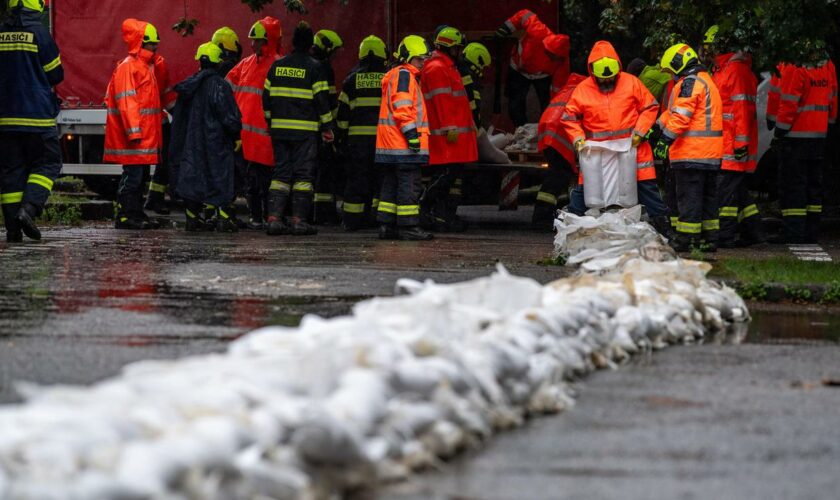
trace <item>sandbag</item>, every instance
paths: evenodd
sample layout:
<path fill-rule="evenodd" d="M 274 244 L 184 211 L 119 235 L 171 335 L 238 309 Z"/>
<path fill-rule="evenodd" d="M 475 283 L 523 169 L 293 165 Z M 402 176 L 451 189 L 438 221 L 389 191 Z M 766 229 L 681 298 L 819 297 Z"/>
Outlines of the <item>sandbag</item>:
<path fill-rule="evenodd" d="M 587 140 L 579 155 L 579 164 L 584 178 L 584 198 L 587 208 L 603 208 L 615 205 L 625 208 L 632 207 L 638 203 L 636 180 L 636 148 L 632 147 L 631 138 L 604 141 L 595 141 Z"/>
<path fill-rule="evenodd" d="M 493 141 L 487 133 L 483 133 L 483 128 L 477 136 L 478 157 L 480 162 L 492 164 L 509 164 L 511 161 L 507 154 L 495 145 Z M 507 135 L 502 133 L 493 137 L 501 137 L 499 143 L 509 142 Z"/>

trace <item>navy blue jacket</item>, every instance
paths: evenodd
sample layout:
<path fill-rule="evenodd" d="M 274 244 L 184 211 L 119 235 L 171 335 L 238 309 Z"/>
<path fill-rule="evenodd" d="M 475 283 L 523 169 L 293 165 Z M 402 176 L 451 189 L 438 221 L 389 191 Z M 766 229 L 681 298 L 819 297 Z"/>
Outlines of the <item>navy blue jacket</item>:
<path fill-rule="evenodd" d="M 0 131 L 39 132 L 54 130 L 59 109 L 59 101 L 52 88 L 64 79 L 64 72 L 61 64 L 59 50 L 48 31 L 41 22 L 41 14 L 20 7 L 0 27 Z"/>
<path fill-rule="evenodd" d="M 234 142 L 239 139 L 241 130 L 241 115 L 230 86 L 216 69 L 203 69 L 175 86 L 178 97 L 174 108 L 169 160 L 174 168 L 176 193 L 186 200 L 210 204 L 214 206 L 226 206 L 234 201 Z"/>

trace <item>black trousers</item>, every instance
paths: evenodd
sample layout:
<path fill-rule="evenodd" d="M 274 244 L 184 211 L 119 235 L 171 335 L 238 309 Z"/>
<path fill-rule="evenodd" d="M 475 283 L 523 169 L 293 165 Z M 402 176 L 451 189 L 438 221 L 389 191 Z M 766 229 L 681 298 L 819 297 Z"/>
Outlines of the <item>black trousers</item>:
<path fill-rule="evenodd" d="M 550 95 L 551 77 L 549 76 L 537 79 L 529 79 L 513 69 L 509 69 L 506 85 L 505 95 L 508 99 L 508 106 L 509 114 L 515 126 L 519 127 L 529 122 L 527 115 L 527 97 L 529 91 L 532 85 L 536 92 L 540 105 L 540 112 L 544 111 L 550 102 Z"/>
<path fill-rule="evenodd" d="M 4 215 L 10 222 L 23 202 L 35 207 L 36 215 L 40 215 L 52 189 L 53 183 L 61 171 L 62 160 L 58 132 L 56 128 L 51 128 L 41 132 L 0 132 L 0 193 Z"/>
<path fill-rule="evenodd" d="M 780 158 L 779 179 L 779 196 L 783 219 L 783 234 L 786 240 L 793 243 L 816 242 L 820 235 L 820 227 L 822 208 L 822 180 L 825 161 L 826 140 L 822 139 L 804 139 L 792 138 L 782 140 L 779 149 Z"/>
<path fill-rule="evenodd" d="M 343 215 L 343 221 L 348 227 L 355 228 L 361 227 L 374 209 L 378 208 L 379 194 L 381 187 L 381 171 L 375 167 L 375 139 L 370 139 L 348 140 L 347 162 L 345 163 L 346 181 L 344 192 Z"/>
<path fill-rule="evenodd" d="M 537 195 L 532 220 L 534 222 L 547 222 L 553 220 L 558 200 L 558 196 L 568 191 L 569 185 L 574 175 L 571 165 L 568 162 L 561 154 L 551 147 L 544 149 L 544 155 L 549 165 L 549 169 Z"/>
<path fill-rule="evenodd" d="M 422 197 L 421 203 L 423 212 L 431 214 L 436 218 L 442 220 L 448 220 L 456 215 L 462 196 L 463 182 L 462 178 L 464 168 L 463 164 L 450 164 L 446 165 L 437 165 L 426 167 L 432 174 L 431 180 Z"/>
<path fill-rule="evenodd" d="M 313 193 L 313 176 L 315 172 L 318 152 L 318 141 L 315 135 L 299 140 L 287 140 L 276 138 L 272 139 L 275 158 L 275 166 L 272 174 L 269 188 L 270 196 L 275 192 L 280 195 L 280 202 L 275 206 L 270 206 L 269 215 L 282 216 L 289 193 L 293 193 L 293 216 L 303 220 L 307 219 L 312 205 Z"/>
<path fill-rule="evenodd" d="M 273 170 L 270 166 L 251 162 L 248 164 L 246 177 L 247 185 L 247 197 L 251 221 L 257 223 L 263 222 L 268 210 L 267 203 Z"/>
<path fill-rule="evenodd" d="M 334 222 L 337 217 L 336 199 L 335 195 L 339 192 L 338 188 L 340 173 L 339 159 L 332 144 L 321 142 L 318 148 L 317 163 L 314 188 L 315 217 L 316 223 L 327 222 Z"/>
<path fill-rule="evenodd" d="M 719 213 L 720 225 L 719 242 L 734 242 L 739 236 L 756 241 L 760 236 L 760 220 L 757 206 L 748 189 L 749 178 L 747 173 L 727 170 L 721 170 L 718 176 L 718 188 L 720 208 Z"/>
<path fill-rule="evenodd" d="M 378 221 L 385 224 L 395 224 L 399 226 L 417 226 L 419 222 L 419 199 L 422 187 L 420 164 L 390 164 L 380 166 L 383 172 L 383 178 L 378 213 Z"/>
<path fill-rule="evenodd" d="M 168 154 L 171 136 L 171 124 L 165 121 L 162 125 L 162 144 L 163 148 L 161 152 L 159 161 L 155 168 L 155 171 L 151 178 L 151 182 L 149 188 L 150 193 L 153 192 L 165 193 L 169 184 L 175 178 L 171 174 L 168 159 Z"/>
<path fill-rule="evenodd" d="M 701 241 L 716 245 L 720 226 L 717 187 L 718 170 L 707 170 L 687 168 L 673 169 L 676 185 L 676 193 L 679 217 L 676 229 L 678 239 L 693 244 L 697 244 Z"/>

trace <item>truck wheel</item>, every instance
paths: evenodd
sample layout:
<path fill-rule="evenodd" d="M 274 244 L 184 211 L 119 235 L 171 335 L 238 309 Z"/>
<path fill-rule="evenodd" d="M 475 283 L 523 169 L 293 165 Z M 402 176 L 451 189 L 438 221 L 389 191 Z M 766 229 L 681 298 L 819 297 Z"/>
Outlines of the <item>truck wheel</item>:
<path fill-rule="evenodd" d="M 103 175 L 95 175 L 93 176 L 84 176 L 83 180 L 88 188 L 103 198 L 109 200 L 115 200 L 120 178 L 119 176 Z"/>

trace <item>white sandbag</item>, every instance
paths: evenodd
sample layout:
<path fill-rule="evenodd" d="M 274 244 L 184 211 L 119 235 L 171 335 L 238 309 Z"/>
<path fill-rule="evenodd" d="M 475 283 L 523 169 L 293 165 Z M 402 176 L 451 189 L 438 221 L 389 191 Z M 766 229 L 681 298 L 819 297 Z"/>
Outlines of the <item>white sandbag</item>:
<path fill-rule="evenodd" d="M 586 206 L 590 208 L 603 208 L 615 205 L 626 208 L 636 205 L 638 201 L 636 179 L 636 148 L 632 147 L 631 138 L 601 141 L 587 140 L 579 155 L 579 164 L 584 178 L 584 198 Z"/>
<path fill-rule="evenodd" d="M 499 137 L 495 141 L 485 132 L 481 129 L 477 137 L 478 158 L 480 162 L 492 164 L 507 164 L 511 163 L 509 156 L 502 150 L 511 140 L 507 138 L 507 134 L 498 134 L 494 137 Z M 495 145 L 497 143 L 503 146 Z"/>

